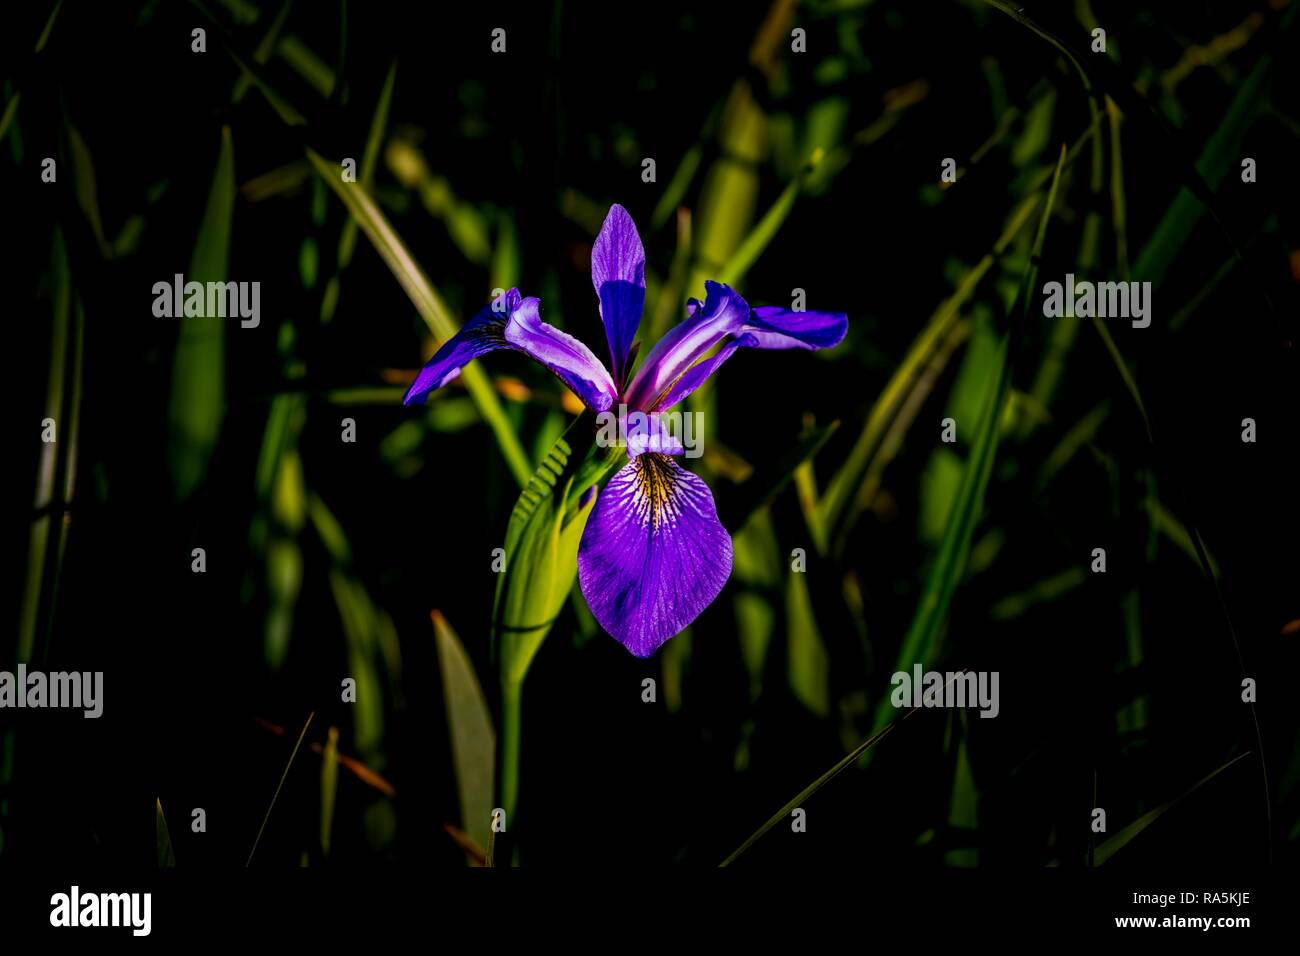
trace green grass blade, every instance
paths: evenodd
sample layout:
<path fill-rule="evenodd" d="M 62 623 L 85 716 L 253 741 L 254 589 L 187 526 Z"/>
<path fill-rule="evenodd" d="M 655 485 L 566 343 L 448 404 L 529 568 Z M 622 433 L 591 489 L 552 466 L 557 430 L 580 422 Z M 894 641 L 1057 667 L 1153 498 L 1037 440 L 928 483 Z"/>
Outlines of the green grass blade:
<path fill-rule="evenodd" d="M 462 830 L 480 847 L 487 846 L 490 831 L 490 814 L 493 807 L 496 737 L 489 706 L 470 660 L 458 636 L 441 613 L 435 610 L 432 616 L 458 792 L 460 802 Z"/>
<path fill-rule="evenodd" d="M 156 830 L 157 868 L 174 868 L 176 864 L 173 846 L 160 799 L 156 799 L 156 812 L 155 816 Z"/>
<path fill-rule="evenodd" d="M 938 553 L 922 590 L 916 613 L 900 648 L 894 671 L 909 670 L 913 664 L 929 660 L 966 564 L 976 524 L 980 517 L 997 450 L 1003 411 L 1010 388 L 1016 342 L 1036 283 L 1037 271 L 1067 152 L 1063 145 L 1052 183 L 1040 217 L 1029 266 L 1024 273 L 1018 299 L 1020 315 L 1013 317 L 1011 327 L 1001 347 L 999 372 L 989 391 L 984 411 Z M 886 695 L 876 708 L 875 727 L 883 727 L 894 708 Z"/>
<path fill-rule="evenodd" d="M 321 819 L 320 840 L 322 855 L 328 858 L 332 840 L 332 830 L 337 802 L 337 794 L 339 759 L 338 744 L 339 731 L 336 727 L 331 726 L 328 731 L 326 743 L 323 749 L 321 775 Z"/>
<path fill-rule="evenodd" d="M 1095 850 L 1094 865 L 1100 866 L 1109 861 L 1113 856 L 1154 823 L 1167 811 L 1216 778 L 1249 755 L 1249 750 L 1232 759 L 1195 783 L 1179 796 L 1149 811 L 1110 837 Z"/>
<path fill-rule="evenodd" d="M 810 175 L 816 170 L 824 155 L 820 148 L 814 151 L 808 162 L 782 192 L 780 196 L 730 257 L 718 276 L 717 281 L 734 286 L 741 281 L 784 224 Z"/>
<path fill-rule="evenodd" d="M 832 478 L 818 503 L 818 517 L 830 540 L 836 540 L 844 535 L 851 503 L 858 494 L 872 461 L 880 449 L 890 425 L 913 391 L 923 379 L 925 368 L 947 337 L 960 316 L 960 312 L 992 267 L 1031 218 L 1040 201 L 1036 194 L 1024 200 L 1016 209 L 992 250 L 964 275 L 956 290 L 932 315 L 872 407 L 865 424 L 843 465 Z"/>
<path fill-rule="evenodd" d="M 246 867 L 250 865 L 285 782 L 316 712 L 313 711 L 309 713 L 284 770 L 258 832 L 246 862 Z"/>
<path fill-rule="evenodd" d="M 171 443 L 171 466 L 174 492 L 178 500 L 186 500 L 200 484 L 217 443 L 224 409 L 224 321 L 210 317 L 180 317 L 178 341 L 173 361 L 172 391 L 168 414 Z M 221 282 L 227 279 L 235 192 L 233 149 L 229 127 L 223 127 L 220 147 L 211 188 L 186 280 L 200 282 Z"/>
<path fill-rule="evenodd" d="M 437 340 L 443 343 L 459 329 L 444 302 L 397 233 L 363 188 L 357 188 L 358 184 L 342 182 L 339 165 L 329 163 L 308 147 L 307 155 L 312 165 L 343 202 L 403 288 Z M 482 417 L 494 434 L 511 472 L 521 486 L 527 485 L 532 473 L 527 454 L 482 369 L 472 364 L 462 370 L 461 376 Z"/>

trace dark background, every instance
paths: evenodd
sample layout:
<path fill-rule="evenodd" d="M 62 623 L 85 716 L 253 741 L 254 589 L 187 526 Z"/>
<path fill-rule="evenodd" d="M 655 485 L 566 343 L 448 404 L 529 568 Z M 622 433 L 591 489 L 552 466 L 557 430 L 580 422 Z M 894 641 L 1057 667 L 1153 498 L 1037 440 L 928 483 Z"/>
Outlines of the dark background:
<path fill-rule="evenodd" d="M 804 196 L 740 288 L 751 303 L 783 302 L 797 285 L 813 307 L 849 313 L 850 338 L 832 355 L 741 354 L 720 373 L 711 436 L 752 462 L 793 445 L 806 415 L 842 424 L 815 464 L 824 488 L 902 355 L 963 271 L 992 248 L 1028 176 L 1089 127 L 1089 100 L 1056 49 L 990 6 L 960 2 L 808 4 L 793 14 L 810 52 L 780 51 L 777 80 L 749 65 L 765 4 L 348 5 L 340 84 L 326 99 L 278 56 L 263 71 L 309 120 L 290 130 L 256 90 L 231 103 L 239 72 L 213 26 L 189 3 L 64 4 L 44 52 L 31 54 L 49 5 L 6 9 L 0 77 L 24 98 L 0 153 L 4 217 L 11 500 L 5 597 L 22 604 L 50 349 L 50 249 L 57 224 L 86 321 L 75 497 L 49 510 L 70 529 L 56 583 L 42 588 L 35 668 L 105 671 L 105 716 L 6 711 L 0 799 L 0 865 L 73 861 L 153 866 L 155 799 L 161 800 L 181 867 L 242 865 L 307 713 L 313 742 L 337 725 L 341 747 L 391 782 L 393 799 L 342 772 L 330 856 L 318 848 L 319 755 L 299 753 L 258 850 L 256 863 L 461 865 L 466 857 L 442 828 L 459 816 L 430 610 L 437 607 L 460 633 L 490 697 L 491 549 L 500 543 L 516 492 L 486 427 L 425 432 L 398 466 L 382 454 L 385 437 L 420 413 L 394 402 L 339 408 L 330 389 L 393 385 L 427 358 L 427 329 L 364 236 L 344 274 L 334 320 L 318 323 L 323 280 L 306 289 L 299 257 L 313 236 L 327 276 L 346 210 L 307 175 L 269 199 L 236 198 L 229 277 L 262 281 L 261 327 L 227 326 L 224 426 L 202 484 L 188 502 L 173 503 L 166 416 L 177 323 L 152 317 L 152 284 L 187 270 L 223 127 L 231 127 L 237 186 L 301 158 L 304 143 L 326 156 L 359 155 L 389 63 L 399 63 L 388 134 L 414 136 L 434 172 L 491 224 L 511 216 L 519 239 L 519 287 L 592 347 L 604 340 L 587 272 L 593 231 L 573 211 L 572 195 L 626 206 L 641 228 L 651 268 L 666 274 L 676 246 L 673 222 L 652 230 L 651 215 L 681 157 L 702 142 L 704 169 L 728 156 L 711 119 L 738 82 L 749 82 L 762 111 L 799 129 L 823 101 L 843 110 L 841 142 L 885 114 L 891 91 L 922 83 L 923 95 L 828 183 Z M 1289 4 L 1091 4 L 1118 50 L 1103 74 L 1118 88 L 1146 90 L 1154 115 L 1125 115 L 1123 172 L 1132 257 L 1151 235 L 1256 63 L 1273 58 L 1265 95 L 1238 151 L 1259 161 L 1258 183 L 1241 184 L 1236 161 L 1215 190 L 1224 228 L 1203 215 L 1155 292 L 1151 329 L 1108 323 L 1141 388 L 1155 446 L 1098 335 L 1082 328 L 1046 426 L 1002 448 L 975 540 L 995 531 L 1002 547 L 956 591 L 939 665 L 1000 671 L 1001 717 L 921 712 L 881 745 L 868 770 L 847 772 L 809 801 L 806 835 L 779 824 L 744 860 L 767 866 L 1087 865 L 1091 807 L 1105 806 L 1112 834 L 1247 750 L 1251 755 L 1179 803 L 1114 859 L 1114 866 L 1293 862 L 1300 829 L 1297 674 L 1296 506 L 1296 214 L 1291 183 L 1300 163 L 1295 36 Z M 736 578 L 694 626 L 686 661 L 637 660 L 566 610 L 535 660 L 525 698 L 523 803 L 514 831 L 524 865 L 714 864 L 867 733 L 934 549 L 918 531 L 926 470 L 962 354 L 957 353 L 884 475 L 883 492 L 833 565 L 810 554 L 808 582 L 828 658 L 830 713 L 815 715 L 788 690 L 784 623 L 778 625 L 754 701 L 736 638 Z M 286 658 L 271 668 L 264 647 L 268 561 L 255 536 L 254 474 L 272 395 L 289 390 L 305 395 L 298 447 L 306 482 L 346 531 L 352 576 L 394 623 L 401 664 L 381 672 L 383 736 L 359 749 L 338 682 L 351 673 L 327 549 L 310 529 L 293 536 L 303 567 Z M 461 320 L 477 309 L 493 283 L 380 159 L 374 187 L 382 208 Z M 1076 263 L 1090 199 L 1082 160 L 1050 226 L 1039 280 L 1115 276 L 1109 204 L 1100 264 L 1088 271 Z M 143 215 L 138 244 L 104 257 L 70 186 L 69 125 L 89 147 L 106 234 Z M 1145 494 L 1152 473 L 1164 505 L 1199 529 L 1220 570 L 1224 607 L 1193 559 L 1162 536 L 1152 559 Z M 1109 571 L 1007 620 L 989 608 L 1088 557 L 1106 546 Z M 338 67 L 340 6 L 297 2 L 283 28 Z M 1234 30 L 1254 12 L 1260 22 L 1242 46 L 1163 93 L 1158 80 L 1188 49 Z M 1038 471 L 1070 426 L 1105 399 L 1109 409 L 1093 441 L 1044 489 Z M 975 322 L 1003 313 L 1024 263 L 1023 248 L 997 264 L 970 308 Z M 1003 106 L 1020 112 L 1004 138 L 950 190 L 934 192 L 941 157 L 966 161 L 997 128 Z M 769 508 L 781 554 L 810 545 L 795 493 L 787 487 Z M 277 4 L 249 25 L 215 2 L 211 12 L 241 52 L 255 49 Z M 1027 389 L 1050 328 L 1032 307 L 1015 386 Z M 481 364 L 553 396 L 559 388 L 519 356 L 503 353 Z M 1168 323 L 1232 256 L 1231 234 L 1247 255 L 1173 330 Z M 1086 48 L 1087 33 L 1068 4 L 1030 11 Z M 759 164 L 760 215 L 790 180 L 777 158 Z M 1142 662 L 1126 661 L 1123 614 L 1137 592 Z M 1047 140 L 1035 149 L 1023 116 L 1052 95 Z M 512 410 L 528 448 L 549 408 L 532 404 Z M 1239 696 L 1243 669 L 1259 681 L 1258 727 Z M 1116 713 L 1143 699 L 1146 724 L 1121 733 Z M 955 740 L 962 739 L 974 783 L 959 787 Z M 681 680 L 680 706 L 664 704 L 665 666 Z M 860 614 L 842 601 L 846 573 L 865 596 Z M 42 156 L 59 157 L 59 185 L 39 182 Z M 660 680 L 660 705 L 640 702 L 643 677 Z M 208 25 L 207 54 L 190 53 L 190 29 Z M 189 832 L 188 808 L 206 809 L 208 833 Z M 338 441 L 341 416 L 357 419 L 357 443 Z M 508 29 L 507 55 L 489 53 L 494 26 Z M 11 670 L 17 643 L 0 637 L 0 668 Z M 724 514 L 735 483 L 710 478 Z M 657 158 L 658 183 L 641 182 L 643 156 Z M 190 548 L 202 546 L 208 573 L 190 573 Z M 1242 417 L 1258 422 L 1258 443 L 1240 441 Z M 296 330 L 287 358 L 276 336 Z M 682 205 L 700 203 L 700 175 Z"/>

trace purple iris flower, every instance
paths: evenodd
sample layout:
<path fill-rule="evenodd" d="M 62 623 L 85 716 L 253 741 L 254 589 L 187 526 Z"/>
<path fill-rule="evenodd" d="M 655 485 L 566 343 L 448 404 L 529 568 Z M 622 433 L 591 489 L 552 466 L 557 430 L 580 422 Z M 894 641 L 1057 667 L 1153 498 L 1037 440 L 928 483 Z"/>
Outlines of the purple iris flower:
<path fill-rule="evenodd" d="M 641 319 L 645 296 L 645 253 L 634 223 L 624 207 L 612 205 L 592 251 L 592 277 L 608 342 L 612 372 L 580 341 L 540 320 L 539 300 L 510 289 L 447 340 L 418 375 L 403 401 L 421 404 L 429 392 L 452 381 L 467 362 L 488 352 L 505 348 L 523 352 L 549 368 L 597 414 L 625 404 L 630 412 L 663 413 L 687 397 L 740 348 L 816 350 L 836 346 L 847 334 L 846 314 L 753 307 L 724 283 L 706 282 L 706 300 L 688 300 L 686 317 L 654 346 L 633 375 L 634 337 Z M 714 500 L 705 482 L 673 460 L 683 452 L 681 443 L 662 433 L 628 436 L 629 462 L 601 489 L 583 532 L 578 553 L 578 576 L 584 596 L 599 624 L 638 657 L 647 657 L 691 623 L 715 598 L 732 572 L 732 538 L 719 521 Z"/>

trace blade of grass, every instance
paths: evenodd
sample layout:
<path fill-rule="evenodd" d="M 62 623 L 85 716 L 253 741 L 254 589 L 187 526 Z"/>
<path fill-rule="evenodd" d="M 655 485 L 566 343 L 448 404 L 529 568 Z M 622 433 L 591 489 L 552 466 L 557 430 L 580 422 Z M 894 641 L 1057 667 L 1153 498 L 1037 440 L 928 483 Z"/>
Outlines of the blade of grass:
<path fill-rule="evenodd" d="M 458 636 L 441 613 L 436 610 L 431 612 L 439 662 L 461 813 L 462 828 L 478 847 L 484 846 L 488 840 L 494 788 L 494 764 L 496 748 L 496 734 L 492 724 L 490 709 L 469 657 Z"/>
<path fill-rule="evenodd" d="M 287 763 L 258 832 L 246 862 L 246 867 L 251 865 L 252 860 L 291 768 L 314 716 L 314 710 L 308 716 Z"/>
<path fill-rule="evenodd" d="M 160 799 L 156 799 L 156 812 L 155 816 L 156 832 L 157 868 L 174 868 L 176 864 L 173 846 Z"/>
<path fill-rule="evenodd" d="M 338 774 L 339 763 L 338 742 L 339 733 L 337 727 L 328 728 L 327 741 L 323 749 L 321 773 L 321 815 L 320 838 L 322 856 L 329 857 L 332 837 L 332 828 L 337 800 Z"/>
<path fill-rule="evenodd" d="M 224 410 L 224 323 L 207 316 L 181 317 L 173 367 L 169 420 L 173 489 L 178 500 L 186 500 L 200 485 L 217 442 Z M 200 224 L 187 278 L 201 283 L 225 281 L 228 273 L 235 188 L 233 150 L 229 126 L 222 128 L 220 147 L 205 213 Z"/>
<path fill-rule="evenodd" d="M 734 286 L 739 283 L 770 243 L 785 222 L 810 175 L 816 170 L 824 155 L 822 148 L 817 148 L 804 166 L 734 252 L 719 273 L 717 281 Z"/>
<path fill-rule="evenodd" d="M 889 426 L 913 388 L 921 381 L 925 367 L 959 318 L 960 311 L 992 267 L 1027 223 L 1041 200 L 1037 194 L 1022 201 L 1012 214 L 1007 225 L 989 253 L 965 274 L 954 293 L 934 312 L 872 407 L 866 422 L 844 464 L 832 478 L 818 503 L 819 522 L 827 531 L 829 541 L 843 535 L 842 527 L 850 504 L 857 494 L 871 462 L 879 450 Z"/>
<path fill-rule="evenodd" d="M 337 165 L 329 163 L 308 147 L 307 155 L 314 168 L 341 199 L 407 294 L 439 343 L 451 338 L 458 329 L 445 304 L 390 223 L 364 190 L 343 181 Z M 463 369 L 461 377 L 486 423 L 493 432 L 509 468 L 521 487 L 526 485 L 532 473 L 527 454 L 482 370 L 472 364 Z"/>
<path fill-rule="evenodd" d="M 915 706 L 894 721 L 870 736 L 827 771 L 802 790 L 753 833 L 721 863 L 721 867 L 729 866 L 749 849 L 763 836 L 778 824 L 788 820 L 792 811 L 799 807 L 841 773 L 850 767 L 904 722 L 923 708 Z M 953 680 L 957 680 L 964 671 L 958 671 Z"/>
<path fill-rule="evenodd" d="M 1210 782 L 1243 759 L 1251 754 L 1248 751 L 1237 756 L 1199 780 L 1177 797 L 1149 811 L 1116 833 L 1095 849 L 1094 866 L 1103 865 L 1161 817 L 1164 813 Z"/>
<path fill-rule="evenodd" d="M 1053 210 L 1067 151 L 1063 145 L 1049 192 L 1041 213 L 1028 267 L 1025 271 L 1008 331 L 1002 343 L 999 374 L 990 391 L 986 406 L 936 558 L 923 587 L 915 615 L 900 648 L 893 671 L 909 670 L 914 663 L 926 663 L 932 657 L 939 633 L 966 565 L 976 524 L 982 514 L 984 498 L 997 452 L 1003 411 L 1010 388 L 1017 347 L 1035 284 L 1048 224 Z M 881 697 L 875 716 L 875 727 L 883 727 L 893 707 L 889 697 Z"/>

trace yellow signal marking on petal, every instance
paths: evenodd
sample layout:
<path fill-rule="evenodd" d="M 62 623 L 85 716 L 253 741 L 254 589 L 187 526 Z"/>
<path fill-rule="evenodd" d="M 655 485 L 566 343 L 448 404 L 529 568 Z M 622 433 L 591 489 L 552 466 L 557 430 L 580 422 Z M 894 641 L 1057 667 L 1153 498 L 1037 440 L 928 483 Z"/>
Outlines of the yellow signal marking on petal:
<path fill-rule="evenodd" d="M 679 503 L 675 494 L 677 482 L 671 457 L 659 453 L 649 452 L 639 456 L 633 461 L 636 470 L 635 493 L 632 504 L 640 527 L 649 525 L 652 533 L 656 533 L 666 526 L 674 525 L 680 515 Z"/>

